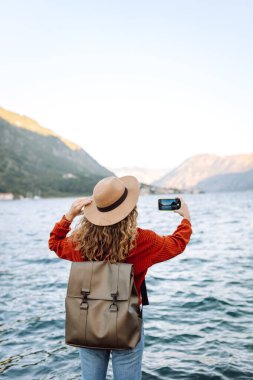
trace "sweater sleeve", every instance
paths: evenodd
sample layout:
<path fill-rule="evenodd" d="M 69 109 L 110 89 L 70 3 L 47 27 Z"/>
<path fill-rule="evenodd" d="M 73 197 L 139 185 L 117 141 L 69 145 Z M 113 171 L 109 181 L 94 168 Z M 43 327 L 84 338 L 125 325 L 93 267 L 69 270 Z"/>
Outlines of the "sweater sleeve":
<path fill-rule="evenodd" d="M 158 234 L 151 230 L 145 230 L 145 236 L 146 244 L 145 257 L 141 258 L 147 261 L 147 268 L 153 265 L 170 259 L 178 255 L 184 251 L 190 239 L 192 232 L 191 223 L 187 218 L 183 218 L 178 226 L 174 232 L 170 235 L 162 236 Z"/>
<path fill-rule="evenodd" d="M 48 242 L 48 246 L 50 250 L 55 252 L 57 256 L 63 259 L 74 261 L 84 261 L 80 254 L 80 252 L 74 249 L 74 245 L 72 241 L 71 236 L 68 237 L 66 236 L 71 229 L 70 226 L 71 222 L 63 215 L 60 221 L 56 223 L 54 227 L 50 233 L 50 236 Z"/>

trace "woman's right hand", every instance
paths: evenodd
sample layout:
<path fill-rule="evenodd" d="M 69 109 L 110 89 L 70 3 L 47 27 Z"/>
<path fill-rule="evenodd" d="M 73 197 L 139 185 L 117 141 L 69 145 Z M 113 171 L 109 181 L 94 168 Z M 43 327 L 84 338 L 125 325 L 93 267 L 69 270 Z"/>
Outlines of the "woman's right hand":
<path fill-rule="evenodd" d="M 173 212 L 180 214 L 182 217 L 188 219 L 190 222 L 191 220 L 190 213 L 188 207 L 183 198 L 179 196 L 180 197 L 176 197 L 179 198 L 181 202 L 181 206 L 180 209 L 176 210 L 173 210 Z"/>
<path fill-rule="evenodd" d="M 82 212 L 83 207 L 84 207 L 92 202 L 92 197 L 83 197 L 75 200 L 72 204 L 69 210 L 65 215 L 68 220 L 71 221 L 78 215 L 80 215 Z"/>

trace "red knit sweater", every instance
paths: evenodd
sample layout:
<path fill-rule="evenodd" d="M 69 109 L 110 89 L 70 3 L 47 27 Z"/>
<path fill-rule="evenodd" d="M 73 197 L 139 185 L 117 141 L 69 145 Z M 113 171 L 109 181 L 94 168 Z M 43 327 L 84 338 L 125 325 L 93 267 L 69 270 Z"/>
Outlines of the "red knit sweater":
<path fill-rule="evenodd" d="M 136 247 L 130 251 L 125 261 L 125 262 L 134 264 L 134 278 L 139 298 L 139 304 L 142 303 L 140 288 L 149 267 L 153 265 L 170 259 L 178 255 L 183 252 L 190 239 L 192 231 L 190 220 L 183 218 L 175 231 L 171 235 L 161 236 L 151 230 L 145 229 L 137 228 Z M 71 229 L 70 226 L 71 222 L 63 215 L 60 221 L 56 223 L 54 227 L 50 233 L 50 237 L 48 243 L 49 249 L 55 252 L 57 256 L 63 259 L 80 262 L 85 260 L 82 257 L 80 252 L 75 250 L 70 236 L 66 236 Z"/>

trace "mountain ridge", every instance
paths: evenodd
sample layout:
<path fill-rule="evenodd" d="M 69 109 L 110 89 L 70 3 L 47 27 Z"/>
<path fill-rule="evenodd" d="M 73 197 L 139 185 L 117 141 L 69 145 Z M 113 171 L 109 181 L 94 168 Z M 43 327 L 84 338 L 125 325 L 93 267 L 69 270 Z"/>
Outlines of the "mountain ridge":
<path fill-rule="evenodd" d="M 18 114 L 18 113 L 7 110 L 2 107 L 0 107 L 0 118 L 19 128 L 23 128 L 36 133 L 46 136 L 50 135 L 58 138 L 71 149 L 74 150 L 78 150 L 82 149 L 80 146 L 73 142 L 57 134 L 53 131 L 40 125 L 38 122 L 31 118 L 25 115 Z"/>
<path fill-rule="evenodd" d="M 199 182 L 197 187 L 203 191 L 215 192 L 228 191 L 242 191 L 253 190 L 253 169 L 243 172 L 229 173 L 213 176 Z"/>
<path fill-rule="evenodd" d="M 234 188 L 236 188 L 236 176 L 253 169 L 253 153 L 247 154 L 239 154 L 222 156 L 214 154 L 199 154 L 188 158 L 175 168 L 164 176 L 158 180 L 151 183 L 156 186 L 171 187 L 175 187 L 184 190 L 190 190 L 197 189 L 207 191 L 209 191 L 208 184 L 209 182 L 211 187 L 219 191 L 219 187 L 218 182 L 216 186 L 211 185 L 211 178 L 216 176 L 216 181 L 221 181 L 226 177 L 222 178 L 222 176 L 235 173 L 233 177 Z M 230 190 L 228 183 L 226 187 L 224 187 L 221 182 L 220 183 L 221 188 Z M 248 184 L 249 188 L 251 188 L 251 184 Z"/>
<path fill-rule="evenodd" d="M 4 113 L 2 112 L 0 118 L 0 129 L 1 133 L 0 146 L 0 193 L 13 193 L 16 198 L 23 196 L 28 197 L 38 196 L 45 197 L 68 196 L 82 195 L 91 192 L 95 184 L 101 179 L 107 176 L 114 175 L 113 173 L 101 165 L 79 146 L 74 143 L 70 145 L 63 139 L 52 131 L 42 127 L 36 122 L 33 127 L 39 126 L 39 131 L 31 130 L 31 124 L 22 127 L 16 125 L 18 121 L 17 114 L 13 113 L 15 118 L 15 123 L 14 125 L 9 122 L 10 118 L 8 113 L 8 120 L 3 119 Z M 22 118 L 23 123 L 27 119 Z"/>

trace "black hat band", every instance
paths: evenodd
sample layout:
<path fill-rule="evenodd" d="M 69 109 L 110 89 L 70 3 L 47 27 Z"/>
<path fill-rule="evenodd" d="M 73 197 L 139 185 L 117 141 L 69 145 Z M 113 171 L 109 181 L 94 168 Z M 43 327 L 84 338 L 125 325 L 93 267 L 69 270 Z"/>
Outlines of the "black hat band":
<path fill-rule="evenodd" d="M 111 211 L 116 208 L 121 204 L 123 203 L 123 202 L 126 198 L 128 194 L 128 191 L 126 187 L 125 186 L 125 190 L 121 197 L 115 202 L 109 206 L 105 207 L 97 207 L 97 209 L 101 212 L 106 212 Z"/>

